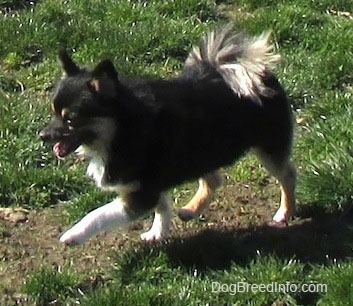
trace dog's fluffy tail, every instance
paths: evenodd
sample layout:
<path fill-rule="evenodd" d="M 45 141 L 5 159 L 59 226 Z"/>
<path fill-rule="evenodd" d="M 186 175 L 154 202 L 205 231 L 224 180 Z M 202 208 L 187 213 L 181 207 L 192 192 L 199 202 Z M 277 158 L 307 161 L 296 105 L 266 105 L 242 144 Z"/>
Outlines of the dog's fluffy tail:
<path fill-rule="evenodd" d="M 267 88 L 263 81 L 264 74 L 274 68 L 280 59 L 280 55 L 274 53 L 274 46 L 269 43 L 270 33 L 266 32 L 259 36 L 250 38 L 242 34 L 233 32 L 230 26 L 227 26 L 211 32 L 202 37 L 199 46 L 193 48 L 188 57 L 185 63 L 184 71 L 197 72 L 200 77 L 208 72 L 210 68 L 215 69 L 220 74 L 231 89 L 239 96 L 248 97 L 256 101 L 260 102 L 260 96 L 267 96 L 271 95 L 271 90 Z"/>

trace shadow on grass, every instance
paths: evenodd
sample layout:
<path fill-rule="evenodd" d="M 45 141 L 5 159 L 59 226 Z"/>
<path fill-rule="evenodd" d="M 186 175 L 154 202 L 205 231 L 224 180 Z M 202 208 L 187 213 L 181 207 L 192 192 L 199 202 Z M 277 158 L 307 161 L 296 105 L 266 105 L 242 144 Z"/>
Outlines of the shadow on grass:
<path fill-rule="evenodd" d="M 202 274 L 210 270 L 228 270 L 233 263 L 246 267 L 260 256 L 273 255 L 285 262 L 291 259 L 299 260 L 305 264 L 331 264 L 334 259 L 338 260 L 352 257 L 352 251 L 353 231 L 350 225 L 353 218 L 353 210 L 345 213 L 328 213 L 315 209 L 315 217 L 309 217 L 310 209 L 305 208 L 298 213 L 301 217 L 290 222 L 288 226 L 265 225 L 234 228 L 236 227 L 207 229 L 197 233 L 190 233 L 185 236 L 171 239 L 168 241 L 157 244 L 141 244 L 130 249 L 119 261 L 119 271 L 122 283 L 127 284 L 138 279 L 136 275 L 141 277 L 140 272 L 153 267 L 149 273 L 153 276 L 156 272 L 155 266 L 161 264 L 165 259 L 171 267 L 180 267 L 191 272 L 196 270 Z M 320 298 L 318 293 L 301 293 L 295 299 L 303 305 L 313 305 Z M 143 273 L 141 282 L 147 275 Z M 158 257 L 162 256 L 163 260 Z"/>
<path fill-rule="evenodd" d="M 353 215 L 353 210 L 346 214 L 327 213 L 316 211 L 316 217 L 291 221 L 288 226 L 275 226 L 267 225 L 238 228 L 231 228 L 223 230 L 213 229 L 207 229 L 188 237 L 175 239 L 166 245 L 166 251 L 171 262 L 188 268 L 209 269 L 227 269 L 233 263 L 240 265 L 246 265 L 256 258 L 259 253 L 263 255 L 272 254 L 279 258 L 288 259 L 294 258 L 306 263 L 328 263 L 335 259 L 344 259 L 353 255 L 352 247 L 353 237 L 353 232 L 349 225 Z M 302 211 L 303 215 L 308 213 Z"/>
<path fill-rule="evenodd" d="M 299 211 L 299 215 L 304 217 L 291 221 L 287 226 L 264 225 L 235 228 L 236 227 L 206 229 L 196 233 L 192 233 L 157 244 L 143 244 L 126 252 L 130 263 L 125 265 L 129 266 L 128 270 L 138 262 L 145 262 L 144 260 L 151 252 L 157 255 L 160 251 L 166 254 L 169 263 L 173 266 L 183 267 L 191 271 L 195 268 L 199 271 L 228 269 L 234 262 L 238 265 L 246 266 L 260 255 L 274 255 L 278 258 L 286 260 L 295 259 L 308 264 L 330 264 L 333 260 L 345 259 L 353 256 L 352 246 L 353 242 L 353 230 L 350 226 L 353 220 L 353 209 L 345 214 L 329 213 L 315 209 L 315 217 L 309 217 L 311 208 Z"/>
<path fill-rule="evenodd" d="M 158 244 L 147 244 L 134 249 L 134 255 L 141 259 L 152 250 L 157 253 L 161 251 L 165 253 L 171 265 L 183 267 L 187 269 L 210 270 L 228 269 L 233 263 L 246 266 L 260 255 L 274 255 L 278 258 L 286 260 L 291 259 L 296 259 L 309 264 L 329 264 L 335 259 L 345 259 L 353 256 L 352 246 L 353 238 L 353 231 L 349 224 L 353 222 L 353 209 L 345 213 L 327 213 L 317 208 L 312 212 L 312 206 L 309 206 L 298 213 L 302 217 L 292 221 L 286 226 L 267 225 L 243 227 L 239 228 L 232 227 L 220 229 L 215 228 L 203 230 L 196 233 L 190 233 L 183 237 L 173 238 L 166 242 Z M 310 218 L 309 214 L 316 216 Z"/>

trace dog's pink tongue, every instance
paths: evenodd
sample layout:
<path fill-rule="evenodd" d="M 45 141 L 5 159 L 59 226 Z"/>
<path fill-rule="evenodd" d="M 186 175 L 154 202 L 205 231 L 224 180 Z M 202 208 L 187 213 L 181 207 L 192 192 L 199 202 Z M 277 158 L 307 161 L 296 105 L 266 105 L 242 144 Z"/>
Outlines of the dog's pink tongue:
<path fill-rule="evenodd" d="M 53 152 L 56 157 L 63 157 L 62 150 L 62 144 L 59 142 L 57 142 L 53 147 Z"/>

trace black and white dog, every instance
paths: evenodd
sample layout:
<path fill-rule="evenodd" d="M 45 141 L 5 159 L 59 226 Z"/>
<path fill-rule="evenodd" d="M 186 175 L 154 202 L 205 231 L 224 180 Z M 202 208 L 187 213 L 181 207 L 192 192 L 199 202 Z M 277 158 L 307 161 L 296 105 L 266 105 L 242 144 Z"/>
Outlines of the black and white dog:
<path fill-rule="evenodd" d="M 94 234 L 114 226 L 123 226 L 154 208 L 155 216 L 151 229 L 140 236 L 145 240 L 156 240 L 166 237 L 169 233 L 171 214 L 167 193 L 170 188 L 185 181 L 199 179 L 199 188 L 189 203 L 178 211 L 181 219 L 188 220 L 198 216 L 208 203 L 219 182 L 218 169 L 234 162 L 250 149 L 254 150 L 264 167 L 279 180 L 281 188 L 281 201 L 279 209 L 272 219 L 277 222 L 284 222 L 295 212 L 295 170 L 290 161 L 293 132 L 292 112 L 284 91 L 271 70 L 279 60 L 279 55 L 274 54 L 268 33 L 253 38 L 232 31 L 229 26 L 211 32 L 201 38 L 200 44 L 191 51 L 179 76 L 171 79 L 121 79 L 110 60 L 101 61 L 93 70 L 80 69 L 64 50 L 59 56 L 65 75 L 54 91 L 52 107 L 55 114 L 53 121 L 40 132 L 41 139 L 54 143 L 53 151 L 56 156 L 64 157 L 73 152 L 88 160 L 87 174 L 93 178 L 99 187 L 119 193 L 117 199 L 93 211 L 62 235 L 60 241 L 69 245 L 81 243 Z"/>

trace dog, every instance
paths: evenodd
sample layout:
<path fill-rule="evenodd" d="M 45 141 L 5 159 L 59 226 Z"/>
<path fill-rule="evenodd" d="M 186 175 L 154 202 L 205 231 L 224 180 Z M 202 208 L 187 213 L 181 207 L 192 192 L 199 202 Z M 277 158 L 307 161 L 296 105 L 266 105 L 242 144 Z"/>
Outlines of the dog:
<path fill-rule="evenodd" d="M 232 30 L 230 26 L 223 26 L 204 35 L 199 44 L 191 50 L 179 75 L 170 79 L 120 78 L 111 60 L 103 60 L 90 70 L 79 67 L 66 51 L 59 51 L 59 59 L 65 75 L 58 83 L 52 97 L 53 120 L 39 133 L 43 141 L 53 143 L 53 153 L 61 159 L 74 152 L 88 161 L 87 175 L 95 181 L 97 186 L 117 193 L 119 197 L 111 202 L 92 211 L 60 237 L 60 241 L 67 245 L 81 244 L 92 235 L 115 226 L 124 226 L 154 209 L 155 215 L 151 229 L 140 236 L 143 240 L 152 241 L 168 237 L 171 223 L 171 209 L 167 190 L 186 181 L 199 180 L 198 190 L 190 202 L 179 210 L 178 214 L 181 219 L 186 221 L 197 217 L 210 202 L 212 195 L 220 182 L 219 168 L 233 163 L 250 150 L 254 151 L 262 164 L 279 182 L 281 190 L 280 207 L 272 219 L 276 222 L 285 222 L 295 211 L 295 194 L 296 172 L 291 160 L 291 153 L 293 138 L 293 114 L 285 92 L 272 70 L 281 58 L 270 43 L 270 34 L 266 32 L 254 38 Z"/>

